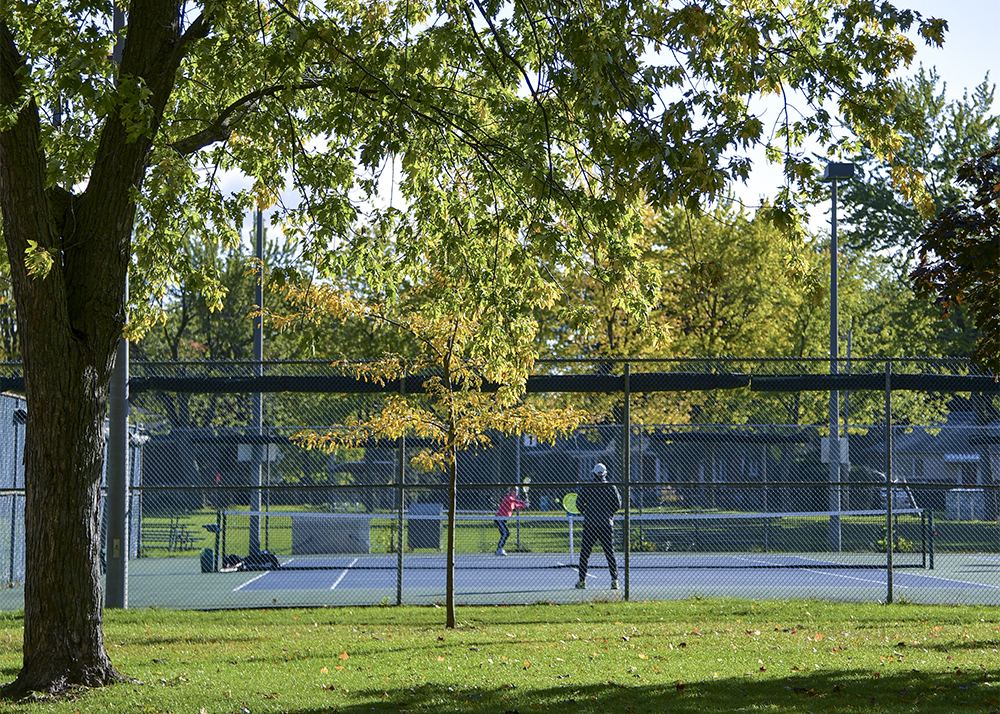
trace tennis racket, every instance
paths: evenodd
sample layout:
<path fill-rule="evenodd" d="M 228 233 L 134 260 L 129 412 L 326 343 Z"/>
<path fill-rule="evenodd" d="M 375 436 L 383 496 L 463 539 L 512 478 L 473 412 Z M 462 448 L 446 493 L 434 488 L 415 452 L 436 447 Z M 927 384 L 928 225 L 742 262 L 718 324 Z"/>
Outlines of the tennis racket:
<path fill-rule="evenodd" d="M 571 492 L 565 495 L 562 500 L 562 506 L 567 513 L 574 514 L 579 514 L 576 504 L 577 498 L 577 493 Z"/>

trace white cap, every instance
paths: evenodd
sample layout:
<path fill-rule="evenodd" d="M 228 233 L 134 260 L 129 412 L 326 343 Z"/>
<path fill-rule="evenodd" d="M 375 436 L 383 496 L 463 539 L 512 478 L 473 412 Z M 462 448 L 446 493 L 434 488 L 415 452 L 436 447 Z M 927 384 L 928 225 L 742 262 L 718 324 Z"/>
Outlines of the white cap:
<path fill-rule="evenodd" d="M 607 474 L 607 470 L 606 466 L 602 463 L 597 463 L 592 470 L 592 474 L 596 477 L 602 477 Z"/>

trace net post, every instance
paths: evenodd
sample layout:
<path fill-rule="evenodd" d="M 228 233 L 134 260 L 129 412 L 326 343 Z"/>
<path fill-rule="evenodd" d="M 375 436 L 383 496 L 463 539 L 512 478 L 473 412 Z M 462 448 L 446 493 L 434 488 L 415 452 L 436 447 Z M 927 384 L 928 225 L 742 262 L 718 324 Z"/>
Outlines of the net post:
<path fill-rule="evenodd" d="M 216 516 L 215 550 L 214 561 L 214 572 L 220 572 L 222 560 L 222 557 L 220 551 L 220 538 L 224 538 L 223 529 L 222 511 L 217 509 Z"/>
<path fill-rule="evenodd" d="M 928 547 L 929 569 L 934 570 L 934 541 L 935 531 L 933 510 L 929 508 L 925 508 L 924 511 L 927 515 L 928 529 Z"/>
<path fill-rule="evenodd" d="M 926 509 L 921 509 L 920 514 L 921 528 L 920 532 L 921 536 L 921 545 L 922 561 L 921 565 L 925 570 L 927 567 L 927 538 L 928 534 L 927 530 L 926 513 Z"/>
<path fill-rule="evenodd" d="M 893 467 L 892 452 L 892 418 L 891 363 L 887 361 L 885 371 L 885 409 L 886 431 L 885 479 L 886 497 L 886 538 L 887 604 L 893 603 L 893 505 L 894 495 L 892 483 L 892 471 Z"/>

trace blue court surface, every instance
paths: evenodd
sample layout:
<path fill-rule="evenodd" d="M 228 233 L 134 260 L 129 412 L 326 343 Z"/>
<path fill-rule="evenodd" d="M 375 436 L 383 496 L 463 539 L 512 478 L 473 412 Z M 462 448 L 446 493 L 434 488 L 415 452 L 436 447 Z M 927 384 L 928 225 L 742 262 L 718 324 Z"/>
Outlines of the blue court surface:
<path fill-rule="evenodd" d="M 627 593 L 631 600 L 677 599 L 696 595 L 777 599 L 812 597 L 845 601 L 885 601 L 888 591 L 888 572 L 879 566 L 879 555 L 857 555 L 699 554 L 695 555 L 631 554 L 628 584 L 624 572 L 624 558 L 619 554 L 619 590 L 610 590 L 610 574 L 602 554 L 591 557 L 586 590 L 574 589 L 578 576 L 576 556 L 565 554 L 513 554 L 503 557 L 480 555 L 457 557 L 455 573 L 456 601 L 469 604 L 508 604 L 524 602 L 568 602 L 599 598 L 620 599 Z M 375 604 L 386 597 L 393 603 L 401 587 L 404 601 L 415 604 L 444 601 L 446 562 L 444 555 L 407 555 L 399 572 L 395 556 L 286 557 L 278 570 L 205 575 L 227 578 L 234 598 L 279 594 L 281 601 L 323 601 L 329 604 Z M 893 596 L 912 602 L 993 604 L 1000 601 L 1000 556 L 940 556 L 934 570 L 919 567 L 920 561 L 906 562 L 892 572 Z"/>
<path fill-rule="evenodd" d="M 610 590 L 609 570 L 600 551 L 591 558 L 586 590 L 577 590 L 577 556 L 564 553 L 512 553 L 504 558 L 484 553 L 458 555 L 455 573 L 456 602 L 461 605 L 500 605 L 545 602 L 560 603 L 620 600 L 671 600 L 695 597 L 728 597 L 750 599 L 818 599 L 855 602 L 884 602 L 888 594 L 888 574 L 884 568 L 884 555 L 849 553 L 782 554 L 764 553 L 689 554 L 631 553 L 627 580 L 623 553 L 618 554 L 620 590 Z M 281 557 L 282 568 L 266 571 L 202 572 L 198 557 L 141 558 L 129 561 L 129 608 L 219 609 L 271 607 L 329 607 L 403 604 L 428 605 L 446 602 L 446 557 L 439 553 L 406 553 L 402 571 L 396 571 L 397 554 Z M 920 556 L 902 553 L 892 574 L 893 600 L 930 604 L 1000 605 L 1000 553 L 936 553 L 933 569 L 920 567 Z M 0 611 L 23 608 L 23 587 L 0 589 Z"/>

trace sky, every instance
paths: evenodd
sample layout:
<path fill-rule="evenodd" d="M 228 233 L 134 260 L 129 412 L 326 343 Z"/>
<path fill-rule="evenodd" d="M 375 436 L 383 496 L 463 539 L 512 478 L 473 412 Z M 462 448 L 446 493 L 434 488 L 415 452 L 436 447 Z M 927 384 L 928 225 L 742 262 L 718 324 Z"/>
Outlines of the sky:
<path fill-rule="evenodd" d="M 926 17 L 936 17 L 946 19 L 950 25 L 943 48 L 931 48 L 920 42 L 914 64 L 915 68 L 920 62 L 926 67 L 935 66 L 942 80 L 947 83 L 948 97 L 959 98 L 965 88 L 970 89 L 981 83 L 988 71 L 991 84 L 1000 83 L 1000 0 L 897 0 L 895 4 L 917 11 Z M 1000 114 L 1000 95 L 994 102 L 995 112 Z"/>

